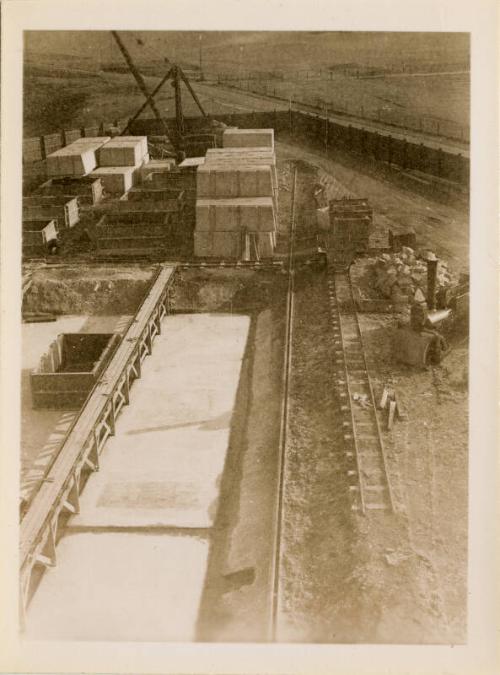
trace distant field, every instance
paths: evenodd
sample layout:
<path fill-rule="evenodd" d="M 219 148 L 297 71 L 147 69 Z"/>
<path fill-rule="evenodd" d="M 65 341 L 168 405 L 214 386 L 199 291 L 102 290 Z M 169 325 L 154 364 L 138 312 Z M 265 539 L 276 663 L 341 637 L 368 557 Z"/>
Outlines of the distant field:
<path fill-rule="evenodd" d="M 266 78 L 255 80 L 236 82 L 238 86 L 298 100 L 321 106 L 327 104 L 355 115 L 376 118 L 379 111 L 388 111 L 400 115 L 403 124 L 405 115 L 421 118 L 432 117 L 467 127 L 469 123 L 470 85 L 468 73 L 447 74 L 402 74 L 373 78 L 360 78 L 335 74 L 328 80 L 319 78 L 300 80 L 293 78 L 281 80 Z"/>
<path fill-rule="evenodd" d="M 380 111 L 398 115 L 404 123 L 405 115 L 420 117 L 431 116 L 465 126 L 469 124 L 469 74 L 397 74 L 398 69 L 439 68 L 451 63 L 468 63 L 468 40 L 464 34 L 422 34 L 291 32 L 270 33 L 188 32 L 123 32 L 122 37 L 139 67 L 147 76 L 148 87 L 152 89 L 166 70 L 165 58 L 178 61 L 195 75 L 199 70 L 200 50 L 204 73 L 212 83 L 221 77 L 240 77 L 247 73 L 259 73 L 261 87 L 269 93 L 309 101 L 315 106 L 320 102 L 373 118 Z M 132 115 L 143 102 L 143 98 L 130 74 L 109 71 L 123 69 L 123 60 L 108 31 L 27 33 L 24 84 L 24 135 L 28 137 L 103 120 L 111 120 Z M 212 98 L 208 86 L 199 86 L 205 103 L 212 113 L 237 111 L 242 104 L 225 96 L 220 88 L 214 86 Z M 362 70 L 391 68 L 397 72 L 386 77 L 358 77 L 340 72 L 347 67 Z M 157 98 L 160 109 L 168 116 L 173 113 L 173 90 L 168 84 Z M 304 79 L 307 68 L 328 70 L 331 79 Z M 261 109 L 263 104 L 248 96 L 245 103 Z M 197 114 L 186 96 L 187 114 Z M 278 81 L 271 74 L 278 70 L 284 79 Z M 270 109 L 281 104 L 269 102 Z"/>

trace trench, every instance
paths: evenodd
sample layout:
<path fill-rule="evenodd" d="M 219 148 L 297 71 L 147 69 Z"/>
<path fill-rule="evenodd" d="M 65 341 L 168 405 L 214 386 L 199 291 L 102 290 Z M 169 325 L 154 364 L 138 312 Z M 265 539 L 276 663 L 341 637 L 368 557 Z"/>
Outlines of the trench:
<path fill-rule="evenodd" d="M 205 276 L 189 270 L 181 272 L 172 297 L 172 315 L 166 317 L 151 356 L 144 362 L 142 378 L 132 387 L 131 402 L 117 420 L 116 435 L 108 440 L 101 459 L 101 471 L 90 476 L 82 496 L 80 513 L 69 518 L 58 542 L 58 566 L 43 573 L 29 607 L 26 634 L 29 639 L 102 639 L 167 641 L 201 639 L 262 640 L 263 617 L 268 610 L 270 543 L 268 535 L 276 480 L 275 474 L 283 329 L 284 278 L 278 273 L 224 273 Z M 31 327 L 43 331 L 43 323 Z"/>

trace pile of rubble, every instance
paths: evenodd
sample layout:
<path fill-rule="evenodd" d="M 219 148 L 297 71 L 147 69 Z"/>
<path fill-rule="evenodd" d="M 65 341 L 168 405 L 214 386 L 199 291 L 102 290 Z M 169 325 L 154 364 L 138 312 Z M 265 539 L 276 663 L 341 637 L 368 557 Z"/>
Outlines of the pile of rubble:
<path fill-rule="evenodd" d="M 399 303 L 406 302 L 412 299 L 418 288 L 426 297 L 427 289 L 427 263 L 412 248 L 403 246 L 400 252 L 390 254 L 384 253 L 375 259 L 372 269 L 374 273 L 374 287 L 386 298 Z M 437 281 L 437 288 L 447 288 L 456 284 L 458 280 L 448 269 L 448 264 L 444 261 L 440 260 L 438 264 Z"/>

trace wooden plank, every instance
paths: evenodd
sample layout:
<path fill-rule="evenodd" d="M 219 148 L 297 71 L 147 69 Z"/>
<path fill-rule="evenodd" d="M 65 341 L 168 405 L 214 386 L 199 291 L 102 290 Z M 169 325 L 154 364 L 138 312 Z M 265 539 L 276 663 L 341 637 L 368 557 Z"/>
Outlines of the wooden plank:
<path fill-rule="evenodd" d="M 75 465 L 90 435 L 94 432 L 96 424 L 105 412 L 109 398 L 123 373 L 124 369 L 136 350 L 139 340 L 148 324 L 150 316 L 163 296 L 166 286 L 172 278 L 175 268 L 171 267 L 162 267 L 148 294 L 136 314 L 135 318 L 101 378 L 94 388 L 80 414 L 75 422 L 47 476 L 47 480 L 36 494 L 31 505 L 21 523 L 20 530 L 20 564 L 24 564 L 41 534 L 54 507 L 64 492 L 66 483 L 70 480 Z"/>

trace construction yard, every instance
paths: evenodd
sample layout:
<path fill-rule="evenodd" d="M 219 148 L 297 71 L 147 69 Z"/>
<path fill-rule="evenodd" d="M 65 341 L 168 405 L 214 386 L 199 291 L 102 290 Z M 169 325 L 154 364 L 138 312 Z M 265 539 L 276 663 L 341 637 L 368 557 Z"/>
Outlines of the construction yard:
<path fill-rule="evenodd" d="M 144 103 L 144 92 L 131 90 L 129 73 L 93 73 L 89 65 L 58 111 L 62 135 L 38 122 L 41 107 L 46 122 L 60 82 L 42 69 L 30 74 L 44 86 L 29 88 L 25 135 L 44 134 L 26 144 L 37 160 L 25 163 L 23 234 L 22 418 L 21 455 L 21 618 L 27 640 L 464 644 L 467 634 L 468 410 L 468 303 L 469 237 L 467 143 L 421 133 L 419 140 L 378 126 L 353 128 L 344 121 L 310 114 L 215 82 L 198 82 L 188 91 L 183 68 L 171 66 L 175 116 L 121 121 Z M 118 110 L 106 92 L 109 84 L 125 94 Z M 152 91 L 160 79 L 150 74 L 141 81 Z M 186 117 L 179 113 L 180 86 L 185 93 Z M 156 101 L 164 113 L 170 91 Z M 98 118 L 111 124 L 83 128 Z"/>

